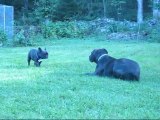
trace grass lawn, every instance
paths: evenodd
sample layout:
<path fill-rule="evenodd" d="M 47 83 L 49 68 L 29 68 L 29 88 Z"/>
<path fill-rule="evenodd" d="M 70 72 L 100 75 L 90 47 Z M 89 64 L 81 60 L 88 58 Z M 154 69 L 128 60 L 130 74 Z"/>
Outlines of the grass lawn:
<path fill-rule="evenodd" d="M 143 118 L 160 118 L 160 44 L 156 43 L 138 42 L 115 42 L 103 41 L 98 38 L 92 38 L 88 39 L 66 39 L 54 41 L 49 45 L 42 45 L 42 48 L 47 47 L 49 54 L 49 60 L 43 60 L 42 64 L 40 68 L 34 67 L 33 62 L 32 62 L 30 67 L 27 66 L 27 53 L 32 47 L 2 48 L 0 48 L 0 55 L 1 59 L 0 66 L 0 118 L 66 118 L 81 118 L 85 119 L 90 118 L 107 118 L 111 119 L 116 118 L 120 119 L 125 118 L 127 119 L 132 118 L 142 119 Z M 88 57 L 94 48 L 106 48 L 111 56 L 118 58 L 123 57 L 129 58 L 135 60 L 140 64 L 141 70 L 141 77 L 140 82 L 130 82 L 117 79 L 91 76 L 85 76 L 84 73 L 89 72 L 93 72 L 95 68 L 95 64 L 89 62 Z"/>

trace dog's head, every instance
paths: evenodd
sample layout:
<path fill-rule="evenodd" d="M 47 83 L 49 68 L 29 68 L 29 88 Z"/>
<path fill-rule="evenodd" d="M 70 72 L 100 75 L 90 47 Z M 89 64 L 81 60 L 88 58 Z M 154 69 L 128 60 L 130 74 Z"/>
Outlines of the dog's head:
<path fill-rule="evenodd" d="M 42 62 L 43 61 L 39 61 L 35 63 L 34 63 L 37 67 L 41 67 L 40 66 Z"/>
<path fill-rule="evenodd" d="M 108 54 L 108 51 L 107 50 L 103 48 L 104 49 L 95 49 L 92 51 L 90 56 L 89 57 L 90 62 L 94 62 L 97 63 L 100 56 L 102 56 L 104 54 Z"/>
<path fill-rule="evenodd" d="M 39 58 L 43 59 L 47 59 L 48 57 L 48 53 L 45 48 L 43 51 L 39 46 L 38 50 L 38 54 L 37 52 Z"/>

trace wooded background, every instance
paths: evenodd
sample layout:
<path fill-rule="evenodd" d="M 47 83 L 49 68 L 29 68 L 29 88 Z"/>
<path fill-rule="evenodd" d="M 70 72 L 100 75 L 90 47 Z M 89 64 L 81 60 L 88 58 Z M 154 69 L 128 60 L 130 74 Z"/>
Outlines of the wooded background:
<path fill-rule="evenodd" d="M 61 38 L 65 37 L 69 38 L 74 37 L 84 37 L 90 35 L 94 35 L 103 33 L 105 36 L 109 36 L 109 38 L 115 39 L 120 39 L 121 37 L 124 39 L 141 39 L 147 40 L 156 41 L 160 42 L 159 36 L 160 30 L 159 31 L 160 25 L 159 21 L 160 15 L 160 0 L 0 0 L 0 4 L 14 6 L 14 36 L 13 40 L 15 44 L 31 45 L 33 43 L 30 41 L 36 41 L 37 35 L 39 35 L 45 38 Z M 1 41 L 7 41 L 5 35 L 2 30 L 0 37 L 1 37 Z M 121 36 L 117 38 L 114 38 L 114 36 Z"/>
<path fill-rule="evenodd" d="M 151 18 L 153 16 L 152 12 L 157 10 L 157 4 L 155 7 L 154 4 L 159 2 L 159 0 L 0 0 L 0 4 L 10 5 L 14 6 L 15 10 L 15 20 L 20 23 L 22 24 L 23 23 L 19 21 L 25 21 L 25 24 L 38 24 L 47 20 L 54 21 L 78 20 L 91 20 L 102 17 L 113 18 L 116 20 L 124 20 L 137 21 L 137 18 L 138 8 L 142 9 L 143 17 L 145 19 Z M 138 7 L 138 3 L 142 3 L 142 8 Z"/>

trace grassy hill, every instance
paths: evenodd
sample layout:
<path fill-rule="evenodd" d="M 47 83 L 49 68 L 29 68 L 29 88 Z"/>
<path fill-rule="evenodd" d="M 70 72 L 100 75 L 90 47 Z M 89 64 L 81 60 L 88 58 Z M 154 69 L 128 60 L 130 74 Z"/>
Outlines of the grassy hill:
<path fill-rule="evenodd" d="M 131 119 L 135 118 L 140 119 L 149 118 L 151 119 L 156 118 L 160 118 L 160 76 L 160 44 L 156 43 L 138 42 L 117 42 L 115 41 L 111 42 L 102 40 L 98 38 L 90 38 L 86 39 L 66 39 L 54 41 L 48 45 L 42 46 L 42 48 L 46 47 L 49 53 L 49 57 L 48 60 L 43 60 L 41 67 L 34 67 L 33 62 L 29 68 L 27 65 L 27 53 L 32 47 L 2 48 L 0 48 L 0 54 L 1 58 L 0 67 L 0 118 L 73 118 L 81 118 L 86 119 L 97 118 L 107 118 L 111 119 L 115 118 L 122 119 Z M 106 48 L 111 56 L 118 58 L 124 57 L 132 59 L 138 62 L 141 68 L 141 77 L 140 82 L 130 82 L 112 78 L 88 76 L 83 74 L 87 72 L 93 72 L 96 65 L 89 62 L 88 57 L 94 48 Z"/>

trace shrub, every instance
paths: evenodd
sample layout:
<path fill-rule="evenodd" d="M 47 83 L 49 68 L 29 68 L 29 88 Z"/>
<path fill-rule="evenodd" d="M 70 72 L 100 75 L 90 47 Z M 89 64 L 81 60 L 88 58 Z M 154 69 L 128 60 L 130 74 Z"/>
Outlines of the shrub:
<path fill-rule="evenodd" d="M 160 44 L 160 22 L 155 22 L 155 24 L 150 24 L 150 21 L 148 21 L 144 22 L 141 26 L 140 24 L 140 30 L 138 31 L 142 32 L 142 34 L 146 36 L 148 41 L 151 42 L 159 42 Z"/>
<path fill-rule="evenodd" d="M 151 32 L 148 37 L 148 40 L 152 42 L 156 42 L 160 43 L 160 30 L 157 29 L 159 28 L 155 28 L 151 30 Z"/>
<path fill-rule="evenodd" d="M 0 44 L 4 45 L 3 44 L 7 41 L 7 36 L 1 29 L 0 32 Z"/>
<path fill-rule="evenodd" d="M 40 30 L 41 30 L 40 27 L 32 26 L 15 26 L 15 33 L 13 41 L 13 45 L 16 46 L 32 46 L 35 42 L 35 38 L 37 41 L 36 37 L 38 36 L 39 39 Z"/>
<path fill-rule="evenodd" d="M 25 45 L 26 47 L 27 43 L 27 42 L 24 35 L 24 30 L 22 29 L 16 34 L 15 35 L 13 40 L 13 44 L 17 46 L 17 45 L 21 45 L 21 46 Z"/>
<path fill-rule="evenodd" d="M 42 33 L 45 38 L 49 38 L 52 37 L 57 38 L 64 37 L 68 38 L 77 37 L 82 37 L 86 35 L 89 30 L 89 28 L 84 24 L 78 24 L 75 22 L 70 22 L 66 21 L 68 22 L 57 22 L 53 23 L 51 22 L 46 25 L 43 25 L 42 28 Z"/>

